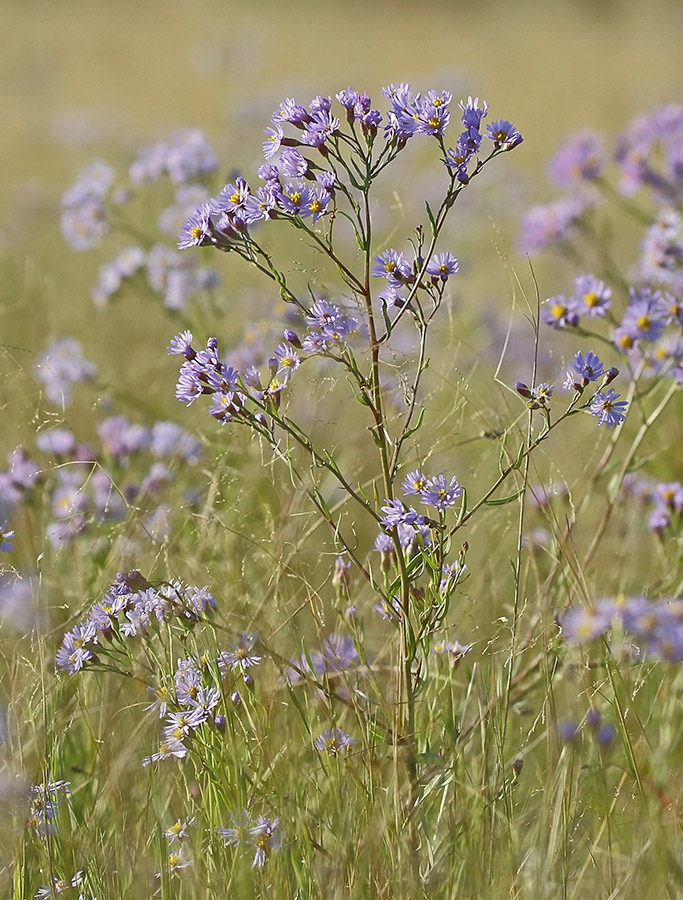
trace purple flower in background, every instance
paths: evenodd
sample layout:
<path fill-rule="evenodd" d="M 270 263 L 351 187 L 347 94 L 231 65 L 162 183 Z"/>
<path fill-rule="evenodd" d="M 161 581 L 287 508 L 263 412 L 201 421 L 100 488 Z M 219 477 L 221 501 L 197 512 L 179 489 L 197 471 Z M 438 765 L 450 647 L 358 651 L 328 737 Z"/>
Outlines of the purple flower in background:
<path fill-rule="evenodd" d="M 653 292 L 648 288 L 638 290 L 631 288 L 629 292 L 630 301 L 623 318 L 622 328 L 635 335 L 638 339 L 651 341 L 656 340 L 661 336 L 666 324 L 661 315 L 662 294 L 658 291 Z"/>
<path fill-rule="evenodd" d="M 35 367 L 36 375 L 43 384 L 48 398 L 55 406 L 66 407 L 71 404 L 73 397 L 73 385 L 94 379 L 97 373 L 97 365 L 84 357 L 82 344 L 74 338 L 64 338 L 52 342 L 37 362 Z"/>
<path fill-rule="evenodd" d="M 598 392 L 593 399 L 590 408 L 590 413 L 598 418 L 598 426 L 604 424 L 610 427 L 620 424 L 625 420 L 625 413 L 628 406 L 627 401 L 622 401 L 618 400 L 619 396 L 612 387 L 605 392 Z"/>
<path fill-rule="evenodd" d="M 574 282 L 574 295 L 579 305 L 579 312 L 590 317 L 604 317 L 607 309 L 611 306 L 611 289 L 602 282 L 589 274 L 577 276 Z"/>
<path fill-rule="evenodd" d="M 604 374 L 604 367 L 599 357 L 591 351 L 588 351 L 585 358 L 580 350 L 575 355 L 572 365 L 574 372 L 583 379 L 584 386 L 590 382 L 595 381 Z"/>
<path fill-rule="evenodd" d="M 544 323 L 555 328 L 562 328 L 568 326 L 577 326 L 580 317 L 576 311 L 577 304 L 573 298 L 560 294 L 545 301 L 541 311 L 541 318 Z"/>
<path fill-rule="evenodd" d="M 560 147 L 548 165 L 548 174 L 552 182 L 560 188 L 569 187 L 578 181 L 594 179 L 601 175 L 605 167 L 606 157 L 600 136 L 591 130 L 584 130 L 568 138 Z"/>
<path fill-rule="evenodd" d="M 522 218 L 519 242 L 520 247 L 523 251 L 533 254 L 550 245 L 568 239 L 575 231 L 577 225 L 582 218 L 595 204 L 593 199 L 587 195 L 576 194 L 562 197 L 551 203 L 532 207 Z"/>

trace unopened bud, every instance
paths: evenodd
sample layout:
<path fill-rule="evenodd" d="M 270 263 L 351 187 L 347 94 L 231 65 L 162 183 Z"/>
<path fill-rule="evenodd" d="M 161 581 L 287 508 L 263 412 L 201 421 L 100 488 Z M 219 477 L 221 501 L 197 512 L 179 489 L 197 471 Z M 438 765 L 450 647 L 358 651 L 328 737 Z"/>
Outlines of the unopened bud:
<path fill-rule="evenodd" d="M 285 340 L 297 348 L 301 348 L 302 346 L 300 339 L 298 335 L 294 330 L 290 329 L 284 329 L 284 336 Z"/>
<path fill-rule="evenodd" d="M 515 390 L 522 396 L 528 399 L 532 397 L 532 393 L 528 386 L 524 383 L 520 381 L 515 383 Z"/>
<path fill-rule="evenodd" d="M 619 373 L 619 369 L 613 366 L 605 372 L 604 380 L 603 384 L 606 386 L 618 377 Z"/>

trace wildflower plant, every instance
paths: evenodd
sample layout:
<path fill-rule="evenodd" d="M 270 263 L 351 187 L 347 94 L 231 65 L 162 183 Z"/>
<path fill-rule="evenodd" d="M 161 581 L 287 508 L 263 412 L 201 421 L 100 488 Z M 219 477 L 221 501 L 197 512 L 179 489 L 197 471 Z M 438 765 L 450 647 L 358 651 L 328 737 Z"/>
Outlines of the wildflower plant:
<path fill-rule="evenodd" d="M 63 197 L 62 232 L 76 252 L 91 250 L 116 231 L 132 232 L 126 210 L 135 194 L 163 178 L 173 186 L 174 202 L 159 215 L 158 231 L 176 235 L 176 248 L 139 234 L 101 269 L 92 299 L 100 306 L 143 276 L 176 322 L 166 352 L 180 364 L 174 399 L 200 416 L 215 452 L 252 446 L 282 496 L 303 496 L 315 517 L 291 555 L 316 561 L 293 619 L 309 619 L 318 636 L 293 645 L 282 621 L 268 635 L 269 601 L 296 569 L 273 552 L 262 584 L 250 571 L 250 559 L 220 561 L 219 571 L 238 569 L 257 612 L 245 622 L 228 578 L 185 580 L 130 567 L 62 618 L 55 665 L 58 696 L 83 708 L 115 676 L 131 691 L 127 713 L 143 735 L 130 753 L 158 827 L 142 841 L 156 853 L 142 889 L 164 896 L 195 896 L 192 890 L 318 896 L 337 857 L 344 861 L 334 878 L 341 893 L 354 889 L 365 866 L 368 896 L 448 895 L 454 871 L 463 889 L 482 883 L 452 864 L 455 849 L 487 845 L 494 860 L 500 819 L 506 826 L 515 883 L 527 864 L 527 820 L 516 805 L 529 771 L 512 720 L 536 712 L 522 743 L 533 752 L 542 722 L 557 774 L 543 827 L 554 842 L 581 752 L 592 774 L 624 744 L 624 772 L 638 769 L 622 697 L 633 665 L 643 666 L 633 698 L 647 687 L 647 667 L 683 661 L 683 617 L 675 584 L 650 601 L 642 593 L 592 600 L 588 573 L 615 510 L 635 484 L 643 443 L 679 390 L 681 379 L 680 215 L 668 207 L 647 223 L 639 261 L 628 278 L 617 272 L 608 253 L 526 306 L 533 351 L 518 379 L 502 380 L 501 428 L 482 433 L 496 445 L 497 470 L 484 461 L 476 475 L 458 448 L 468 440 L 455 426 L 436 452 L 428 389 L 429 356 L 451 308 L 461 269 L 474 265 L 449 240 L 463 191 L 477 191 L 479 174 L 524 141 L 508 119 L 489 120 L 487 104 L 471 96 L 456 105 L 447 89 L 419 93 L 406 83 L 384 87 L 380 104 L 351 87 L 304 104 L 285 98 L 267 123 L 255 178 L 234 170 L 224 187 L 215 182 L 219 159 L 200 131 L 183 131 L 138 153 L 124 188 L 106 163 L 93 163 Z M 0 550 L 13 552 L 15 523 L 41 486 L 52 513 L 46 532 L 53 548 L 70 551 L 98 519 L 119 516 L 127 502 L 160 501 L 166 484 L 200 461 L 213 478 L 205 448 L 177 423 L 159 420 L 150 428 L 110 415 L 95 426 L 102 449 L 82 444 L 64 427 L 42 430 L 35 449 L 54 463 L 55 478 L 24 449 L 14 450 L 0 476 Z M 572 243 L 586 236 L 602 197 L 628 196 L 639 186 L 672 206 L 681 196 L 675 143 L 681 116 L 671 110 L 662 127 L 663 164 L 647 123 L 621 137 L 616 157 L 623 181 L 609 188 L 609 157 L 600 136 L 584 131 L 563 144 L 548 169 L 553 183 L 574 192 L 527 214 L 522 241 L 530 253 L 556 244 L 573 260 Z M 60 855 L 62 834 L 89 806 L 57 772 L 28 790 L 27 818 L 44 876 L 36 897 L 77 888 L 86 896 L 107 896 L 93 862 Z M 278 331 L 259 358 L 206 331 L 204 299 L 219 287 L 221 266 L 249 266 L 273 302 L 265 316 Z M 400 159 L 419 141 L 431 151 L 441 193 L 387 236 L 381 223 L 382 198 Z M 505 639 L 478 634 L 474 604 L 462 602 L 473 574 L 471 551 L 512 576 L 511 597 L 498 621 Z M 41 358 L 37 373 L 52 404 L 66 408 L 76 384 L 97 374 L 78 346 L 60 343 Z M 679 481 L 643 481 L 639 493 L 662 546 L 680 526 L 683 492 Z M 559 442 L 572 434 L 586 459 L 598 459 L 578 486 L 529 482 Z M 487 515 L 517 509 L 511 554 L 501 553 Z M 588 702 L 566 715 L 556 709 L 561 678 L 574 685 L 580 669 Z M 567 876 L 568 840 L 538 876 L 545 886 Z M 286 230 L 312 258 L 293 266 L 278 237 Z M 538 360 L 544 338 L 564 361 L 551 371 Z M 607 821 L 620 792 L 601 769 Z M 145 450 L 156 458 L 145 477 L 129 472 Z M 538 610 L 528 610 L 528 572 L 538 578 Z M 336 402 L 353 411 L 354 436 L 336 416 Z M 170 546 L 161 544 L 153 565 L 175 567 Z M 591 505 L 606 482 L 598 524 L 590 524 Z M 195 493 L 187 508 L 210 535 Z M 342 440 L 333 442 L 321 421 L 345 428 Z M 527 529 L 532 516 L 542 517 L 544 528 Z M 598 847 L 604 825 L 590 837 Z"/>

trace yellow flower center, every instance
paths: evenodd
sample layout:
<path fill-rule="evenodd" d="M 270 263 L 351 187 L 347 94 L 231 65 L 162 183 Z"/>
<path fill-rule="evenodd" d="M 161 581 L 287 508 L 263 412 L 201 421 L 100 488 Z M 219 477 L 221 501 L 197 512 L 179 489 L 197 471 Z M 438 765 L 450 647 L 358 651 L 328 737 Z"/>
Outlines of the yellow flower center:
<path fill-rule="evenodd" d="M 650 329 L 650 320 L 647 315 L 639 316 L 636 322 L 639 328 L 644 331 Z"/>
<path fill-rule="evenodd" d="M 554 318 L 559 319 L 563 318 L 567 311 L 566 306 L 561 304 L 556 304 L 551 307 L 551 312 Z"/>
<path fill-rule="evenodd" d="M 299 205 L 301 200 L 301 196 L 300 192 L 295 190 L 290 194 L 290 198 L 291 202 L 295 205 Z"/>
<path fill-rule="evenodd" d="M 583 297 L 585 303 L 587 307 L 591 308 L 597 305 L 599 301 L 598 295 L 594 292 L 587 292 Z"/>

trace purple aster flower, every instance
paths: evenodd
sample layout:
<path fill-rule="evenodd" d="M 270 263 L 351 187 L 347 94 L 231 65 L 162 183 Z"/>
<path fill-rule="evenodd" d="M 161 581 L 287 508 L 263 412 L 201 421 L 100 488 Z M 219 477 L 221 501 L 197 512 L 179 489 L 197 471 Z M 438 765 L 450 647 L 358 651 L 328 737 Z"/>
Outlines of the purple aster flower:
<path fill-rule="evenodd" d="M 580 606 L 571 607 L 564 613 L 561 623 L 563 636 L 567 641 L 577 644 L 589 643 L 604 635 L 610 626 L 613 612 L 607 607 L 599 604 L 596 608 Z"/>
<path fill-rule="evenodd" d="M 371 273 L 373 277 L 383 277 L 387 278 L 393 287 L 398 287 L 406 281 L 409 277 L 411 272 L 410 265 L 402 254 L 390 248 L 374 258 Z"/>
<path fill-rule="evenodd" d="M 601 175 L 604 169 L 606 158 L 601 139 L 598 134 L 590 130 L 584 130 L 572 136 L 562 144 L 548 165 L 548 174 L 552 182 L 560 188 L 568 187 L 581 180 L 588 180 L 596 178 Z"/>
<path fill-rule="evenodd" d="M 0 526 L 0 551 L 5 552 L 12 552 L 14 545 L 11 541 L 15 534 L 15 531 L 9 529 L 9 524 L 6 519 Z"/>
<path fill-rule="evenodd" d="M 380 520 L 381 524 L 389 529 L 401 524 L 408 525 L 420 525 L 424 524 L 424 518 L 420 515 L 411 507 L 407 507 L 401 500 L 389 500 L 380 508 L 384 515 Z"/>
<path fill-rule="evenodd" d="M 414 115 L 417 133 L 438 136 L 443 135 L 450 121 L 450 112 L 443 103 L 435 106 L 432 102 L 428 100 L 418 100 L 416 103 L 416 111 Z"/>
<path fill-rule="evenodd" d="M 299 126 L 309 121 L 311 117 L 306 108 L 299 104 L 292 98 L 286 98 L 279 106 L 272 116 L 273 123 L 286 122 Z"/>
<path fill-rule="evenodd" d="M 252 867 L 260 867 L 264 866 L 272 850 L 277 849 L 282 845 L 282 838 L 281 834 L 278 830 L 279 826 L 279 818 L 272 819 L 262 816 L 258 816 L 255 827 L 249 828 L 249 841 L 255 850 L 254 858 L 252 863 Z"/>
<path fill-rule="evenodd" d="M 67 456 L 75 451 L 76 444 L 76 440 L 72 432 L 66 429 L 54 428 L 39 434 L 36 439 L 36 446 L 44 452 L 54 456 L 61 457 Z"/>
<path fill-rule="evenodd" d="M 359 94 L 349 86 L 348 88 L 339 92 L 335 96 L 341 106 L 348 110 L 353 110 L 358 100 Z"/>
<path fill-rule="evenodd" d="M 327 208 L 331 200 L 331 195 L 325 188 L 320 190 L 311 192 L 310 199 L 308 205 L 308 211 L 312 216 L 312 223 L 314 224 L 327 212 Z"/>
<path fill-rule="evenodd" d="M 257 173 L 259 178 L 268 184 L 277 183 L 277 187 L 279 188 L 279 182 L 280 174 L 277 165 L 273 164 L 264 164 L 258 167 Z"/>
<path fill-rule="evenodd" d="M 670 514 L 665 506 L 656 506 L 650 515 L 648 521 L 648 528 L 653 531 L 660 532 L 666 528 L 667 528 L 671 520 Z"/>
<path fill-rule="evenodd" d="M 461 659 L 472 651 L 474 645 L 463 645 L 457 640 L 454 642 L 443 640 L 434 644 L 432 651 L 438 656 L 447 656 L 450 667 L 454 668 Z"/>
<path fill-rule="evenodd" d="M 165 160 L 165 168 L 173 184 L 185 184 L 196 181 L 216 171 L 218 167 L 218 158 L 213 148 L 201 130 L 195 128 L 182 129 L 173 134 L 168 142 Z"/>
<path fill-rule="evenodd" d="M 265 159 L 270 159 L 277 153 L 280 148 L 284 136 L 284 132 L 282 128 L 279 124 L 275 124 L 275 128 L 267 127 L 265 130 L 266 138 L 263 142 L 263 155 Z"/>
<path fill-rule="evenodd" d="M 210 216 L 213 210 L 212 204 L 207 202 L 203 203 L 192 212 L 183 226 L 180 233 L 177 245 L 179 249 L 185 249 L 196 246 L 204 246 L 215 243 L 213 236 Z"/>
<path fill-rule="evenodd" d="M 555 328 L 561 328 L 569 326 L 577 326 L 580 317 L 576 311 L 577 304 L 573 298 L 560 294 L 545 301 L 541 313 L 541 318 L 544 323 Z"/>
<path fill-rule="evenodd" d="M 218 197 L 213 203 L 213 208 L 215 212 L 219 212 L 238 213 L 244 209 L 246 205 L 251 192 L 248 184 L 243 178 L 239 177 L 235 180 L 235 184 L 229 183 L 221 190 Z"/>
<path fill-rule="evenodd" d="M 332 756 L 336 756 L 349 750 L 355 743 L 354 739 L 339 728 L 331 728 L 325 730 L 320 736 L 315 739 L 314 746 L 318 751 L 328 753 Z"/>
<path fill-rule="evenodd" d="M 552 396 L 554 389 L 554 387 L 548 383 L 541 383 L 530 390 L 530 398 L 532 402 L 531 408 L 538 408 L 538 405 L 545 406 Z"/>
<path fill-rule="evenodd" d="M 594 317 L 603 317 L 611 304 L 612 290 L 601 281 L 591 275 L 587 274 L 576 277 L 574 281 L 574 294 L 579 304 L 579 313 Z"/>
<path fill-rule="evenodd" d="M 312 193 L 311 188 L 300 182 L 294 184 L 288 184 L 278 195 L 278 201 L 281 209 L 289 213 L 298 215 L 302 218 L 307 217 L 311 212 L 309 208 Z"/>
<path fill-rule="evenodd" d="M 275 217 L 277 210 L 277 197 L 280 188 L 279 183 L 274 183 L 270 182 L 264 187 L 258 188 L 256 192 L 250 195 L 242 212 L 244 220 L 247 225 L 259 220 L 266 221 Z"/>
<path fill-rule="evenodd" d="M 285 175 L 294 178 L 299 178 L 305 175 L 310 166 L 310 162 L 299 152 L 296 149 L 288 148 L 281 154 L 279 163 Z"/>
<path fill-rule="evenodd" d="M 581 351 L 578 351 L 575 356 L 572 365 L 573 370 L 583 381 L 584 386 L 590 382 L 595 381 L 604 374 L 604 369 L 603 364 L 598 356 L 591 351 L 587 352 L 585 359 Z"/>
<path fill-rule="evenodd" d="M 249 634 L 245 631 L 241 636 L 239 642 L 235 644 L 228 642 L 232 649 L 228 651 L 221 651 L 218 660 L 218 664 L 222 674 L 226 673 L 228 668 L 233 670 L 240 669 L 244 670 L 256 665 L 261 661 L 262 657 L 254 653 L 253 650 L 256 645 L 258 638 L 257 633 Z"/>
<path fill-rule="evenodd" d="M 629 292 L 630 301 L 623 318 L 622 328 L 635 334 L 639 339 L 653 341 L 660 337 L 665 327 L 665 322 L 661 315 L 661 304 L 662 296 L 659 291 L 653 292 L 647 288 L 639 290 L 631 288 Z"/>
<path fill-rule="evenodd" d="M 493 141 L 494 149 L 499 149 L 510 150 L 519 145 L 523 140 L 522 136 L 508 120 L 498 120 L 487 126 L 486 136 Z"/>
<path fill-rule="evenodd" d="M 604 424 L 609 427 L 617 425 L 624 421 L 625 417 L 625 413 L 628 406 L 627 401 L 623 401 L 618 400 L 619 396 L 612 387 L 605 392 L 598 392 L 594 397 L 590 407 L 590 413 L 598 418 L 598 426 Z"/>
<path fill-rule="evenodd" d="M 398 599 L 395 595 L 390 601 L 382 600 L 380 604 L 375 604 L 374 610 L 380 614 L 384 620 L 388 620 L 394 622 L 399 622 L 403 615 L 403 611 Z"/>
<path fill-rule="evenodd" d="M 612 336 L 612 339 L 618 351 L 623 354 L 627 354 L 634 349 L 638 342 L 639 338 L 638 334 L 631 323 L 631 327 L 621 327 L 615 330 Z"/>
<path fill-rule="evenodd" d="M 380 532 L 375 539 L 374 548 L 376 551 L 382 554 L 388 554 L 392 553 L 394 549 L 394 545 L 391 537 L 384 532 Z"/>
<path fill-rule="evenodd" d="M 143 759 L 143 766 L 147 766 L 154 762 L 172 757 L 179 758 L 184 758 L 187 754 L 187 749 L 180 739 L 172 737 L 166 737 L 159 743 L 159 751 Z"/>
<path fill-rule="evenodd" d="M 427 485 L 428 479 L 420 470 L 414 470 L 407 475 L 402 484 L 402 488 L 404 495 L 420 495 Z"/>
<path fill-rule="evenodd" d="M 318 147 L 322 146 L 327 139 L 338 131 L 340 123 L 338 118 L 334 117 L 329 110 L 320 110 L 313 113 L 311 121 L 307 123 L 305 130 L 301 138 L 303 143 Z"/>
<path fill-rule="evenodd" d="M 276 362 L 276 375 L 286 374 L 288 378 L 292 373 L 297 370 L 300 364 L 300 359 L 298 355 L 292 347 L 285 343 L 279 344 L 274 353 L 274 358 Z"/>
<path fill-rule="evenodd" d="M 463 113 L 461 119 L 463 125 L 467 128 L 479 129 L 482 119 L 487 115 L 488 105 L 485 101 L 482 101 L 483 106 L 479 107 L 479 97 L 473 99 L 470 95 L 465 103 L 462 99 L 458 104 Z"/>
<path fill-rule="evenodd" d="M 454 476 L 448 484 L 445 477 L 442 473 L 430 479 L 425 487 L 420 494 L 421 502 L 433 506 L 441 511 L 454 505 L 457 499 L 461 495 L 462 489 Z"/>
<path fill-rule="evenodd" d="M 426 268 L 427 273 L 445 282 L 450 276 L 458 271 L 459 267 L 458 261 L 450 251 L 433 256 Z"/>
<path fill-rule="evenodd" d="M 91 648 L 97 643 L 97 634 L 92 623 L 84 626 L 78 625 L 65 634 L 61 646 L 56 655 L 56 662 L 58 667 L 65 670 L 70 674 L 74 674 L 84 668 L 88 662 L 96 661 L 96 657 Z"/>

